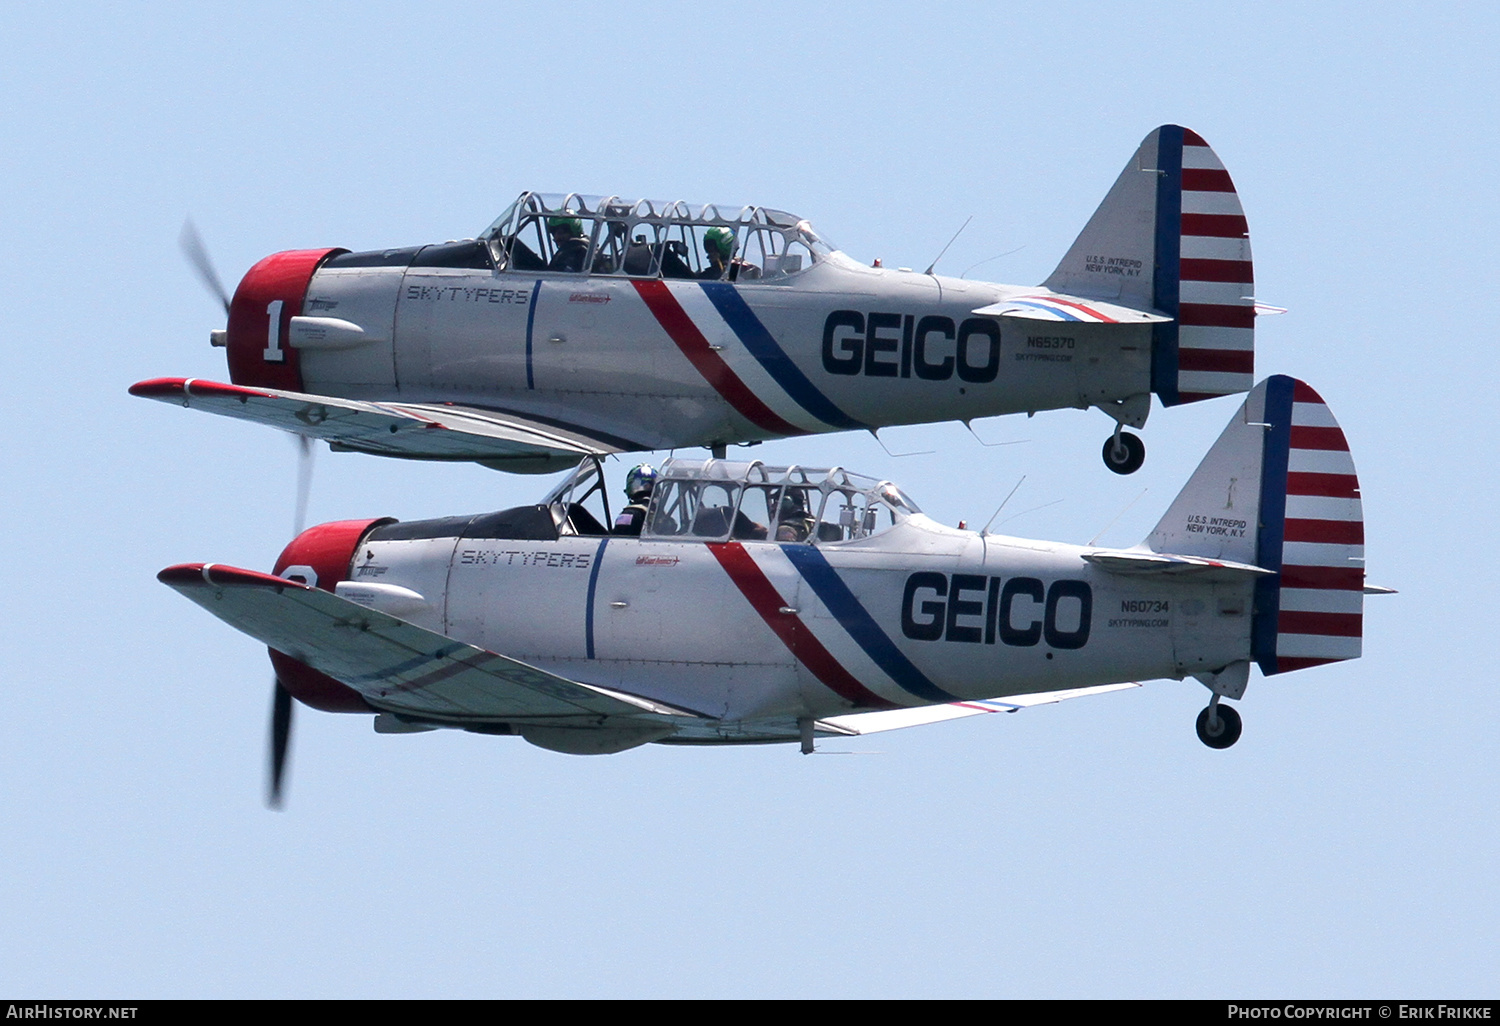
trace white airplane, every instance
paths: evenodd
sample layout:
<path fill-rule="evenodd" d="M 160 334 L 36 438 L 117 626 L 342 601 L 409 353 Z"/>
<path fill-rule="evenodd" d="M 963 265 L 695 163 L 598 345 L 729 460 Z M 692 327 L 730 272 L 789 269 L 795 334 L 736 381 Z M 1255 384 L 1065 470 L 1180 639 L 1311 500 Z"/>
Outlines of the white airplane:
<path fill-rule="evenodd" d="M 809 753 L 818 737 L 849 736 L 1118 690 L 1148 679 L 1194 677 L 1212 693 L 1196 724 L 1203 743 L 1224 749 L 1241 736 L 1240 716 L 1220 700 L 1244 695 L 1252 662 L 1271 675 L 1360 656 L 1364 592 L 1363 525 L 1358 480 L 1343 433 L 1319 396 L 1303 382 L 1279 375 L 1256 386 L 1149 537 L 1128 550 L 1039 542 L 947 527 L 930 519 L 896 486 L 835 468 L 767 467 L 758 462 L 674 459 L 660 473 L 640 536 L 613 535 L 598 462 L 592 459 L 538 504 L 486 514 L 410 522 L 369 518 L 311 527 L 284 549 L 271 574 L 217 564 L 181 564 L 161 571 L 159 579 L 269 648 L 280 688 L 273 765 L 279 778 L 293 696 L 318 710 L 372 714 L 377 732 L 399 733 L 444 727 L 519 736 L 541 747 L 569 753 L 613 753 L 647 743 L 702 744 L 797 742 Z"/>
<path fill-rule="evenodd" d="M 798 216 L 771 209 L 523 193 L 478 239 L 372 252 L 324 248 L 277 253 L 255 264 L 229 299 L 194 237 L 187 240 L 198 270 L 225 301 L 229 325 L 211 338 L 226 349 L 231 383 L 164 377 L 135 384 L 133 394 L 281 427 L 344 449 L 409 458 L 472 461 L 521 472 L 556 472 L 586 455 L 705 446 L 722 458 L 725 445 L 789 436 L 1067 408 L 1099 408 L 1116 422 L 1103 459 L 1117 473 L 1133 473 L 1145 458 L 1142 440 L 1122 428 L 1143 426 L 1154 394 L 1165 407 L 1246 390 L 1253 384 L 1255 299 L 1247 224 L 1230 176 L 1202 137 L 1170 124 L 1148 135 L 1056 270 L 1039 287 L 1008 286 L 863 265 L 841 252 Z"/>

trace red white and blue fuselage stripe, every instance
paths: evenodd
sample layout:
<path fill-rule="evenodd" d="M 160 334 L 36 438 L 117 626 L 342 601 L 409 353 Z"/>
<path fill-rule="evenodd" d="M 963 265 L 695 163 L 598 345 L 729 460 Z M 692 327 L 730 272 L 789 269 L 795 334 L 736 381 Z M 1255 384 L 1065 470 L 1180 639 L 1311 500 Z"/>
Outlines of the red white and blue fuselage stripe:
<path fill-rule="evenodd" d="M 742 417 L 763 430 L 782 435 L 796 435 L 833 429 L 865 429 L 867 425 L 845 413 L 805 375 L 747 304 L 734 285 L 726 282 L 705 282 L 679 296 L 666 281 L 633 279 L 632 284 L 669 338 L 712 387 Z M 692 301 L 695 294 L 708 300 L 699 316 L 716 317 L 728 327 L 754 361 L 740 369 L 747 374 L 754 370 L 762 379 L 754 387 L 710 343 L 706 333 L 718 329 L 694 318 L 683 303 Z"/>
<path fill-rule="evenodd" d="M 813 384 L 777 342 L 740 294 L 735 285 L 725 282 L 701 282 L 701 287 L 720 314 L 749 352 L 775 381 L 807 412 L 832 427 L 843 429 L 865 429 L 866 425 L 847 415 Z"/>
<path fill-rule="evenodd" d="M 761 429 L 780 435 L 795 435 L 807 433 L 780 416 L 752 391 L 710 344 L 700 328 L 686 312 L 665 281 L 659 280 L 632 279 L 632 284 L 660 325 L 683 354 L 720 396 L 747 420 Z"/>
<path fill-rule="evenodd" d="M 901 651 L 854 594 L 823 554 L 815 546 L 799 544 L 782 544 L 782 551 L 823 604 L 864 653 L 899 687 L 923 701 L 937 703 L 957 701 L 958 697 L 938 687 Z"/>
<path fill-rule="evenodd" d="M 829 689 L 858 709 L 889 709 L 899 707 L 871 691 L 848 671 L 824 645 L 796 612 L 782 612 L 791 608 L 743 545 L 737 542 L 708 543 L 708 548 L 755 611 L 804 668 Z"/>
<path fill-rule="evenodd" d="M 708 543 L 708 547 L 744 597 L 805 669 L 831 690 L 859 709 L 890 709 L 906 705 L 946 703 L 960 700 L 937 685 L 899 649 L 819 550 L 810 545 L 792 543 L 756 548 L 781 554 L 789 561 L 840 629 L 839 636 L 820 638 L 803 616 L 786 601 L 746 547 L 737 541 Z M 833 651 L 853 641 L 859 655 L 895 687 L 918 702 L 899 702 L 883 696 L 858 678 Z"/>

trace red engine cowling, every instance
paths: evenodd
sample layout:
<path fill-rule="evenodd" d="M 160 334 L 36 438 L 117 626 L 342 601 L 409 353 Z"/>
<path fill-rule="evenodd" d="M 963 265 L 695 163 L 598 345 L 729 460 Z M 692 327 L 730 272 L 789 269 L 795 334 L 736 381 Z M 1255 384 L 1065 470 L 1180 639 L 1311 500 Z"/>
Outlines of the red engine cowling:
<path fill-rule="evenodd" d="M 306 291 L 316 268 L 330 255 L 346 251 L 336 248 L 280 252 L 262 259 L 247 272 L 237 288 L 231 303 L 226 339 L 227 357 L 231 381 L 237 384 L 295 391 L 303 391 L 298 351 L 288 345 L 291 318 L 301 314 Z"/>
<path fill-rule="evenodd" d="M 305 530 L 283 549 L 272 571 L 278 576 L 296 580 L 329 591 L 334 591 L 337 583 L 349 577 L 350 569 L 364 537 L 375 526 L 389 521 L 389 517 L 324 523 Z M 329 712 L 373 712 L 371 708 L 357 692 L 336 680 L 277 650 L 268 649 L 272 663 L 281 685 L 298 700 L 310 707 Z"/>

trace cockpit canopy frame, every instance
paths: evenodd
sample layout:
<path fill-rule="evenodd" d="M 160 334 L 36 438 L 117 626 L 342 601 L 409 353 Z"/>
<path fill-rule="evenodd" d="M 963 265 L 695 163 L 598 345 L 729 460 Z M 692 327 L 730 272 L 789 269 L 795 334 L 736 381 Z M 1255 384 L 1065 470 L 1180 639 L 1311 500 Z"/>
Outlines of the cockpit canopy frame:
<path fill-rule="evenodd" d="M 691 541 L 763 540 L 825 544 L 860 540 L 882 532 L 921 511 L 896 485 L 837 467 L 769 466 L 759 461 L 670 459 L 660 469 L 647 513 L 642 540 Z M 603 471 L 595 460 L 587 460 L 545 498 L 565 534 L 584 497 L 599 489 Z"/>
<path fill-rule="evenodd" d="M 481 235 L 497 269 L 556 273 L 780 282 L 830 257 L 837 249 L 817 234 L 806 220 L 788 212 L 760 206 L 651 200 L 580 194 L 537 193 L 524 191 Z M 710 235 L 730 234 L 732 251 L 721 268 L 709 259 Z"/>

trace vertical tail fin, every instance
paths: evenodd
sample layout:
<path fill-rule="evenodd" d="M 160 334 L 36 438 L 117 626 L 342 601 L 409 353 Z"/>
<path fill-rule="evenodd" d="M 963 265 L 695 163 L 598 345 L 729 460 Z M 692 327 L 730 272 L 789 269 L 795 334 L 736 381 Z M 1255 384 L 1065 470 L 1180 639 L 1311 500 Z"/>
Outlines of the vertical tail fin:
<path fill-rule="evenodd" d="M 1245 391 L 1253 384 L 1254 344 L 1253 267 L 1246 220 L 1230 176 L 1212 149 L 1194 131 L 1168 124 L 1149 134 L 1073 245 L 1043 286 L 1058 292 L 1108 300 L 1171 317 L 1173 321 L 1153 326 L 1152 390 L 1166 406 Z"/>
<path fill-rule="evenodd" d="M 1144 544 L 1152 551 L 1251 563 L 1278 573 L 1256 581 L 1251 629 L 1251 655 L 1267 675 L 1358 657 L 1361 653 L 1364 576 L 1363 523 L 1359 484 L 1346 438 L 1324 401 L 1309 385 L 1287 376 L 1275 376 L 1258 383 Z"/>

